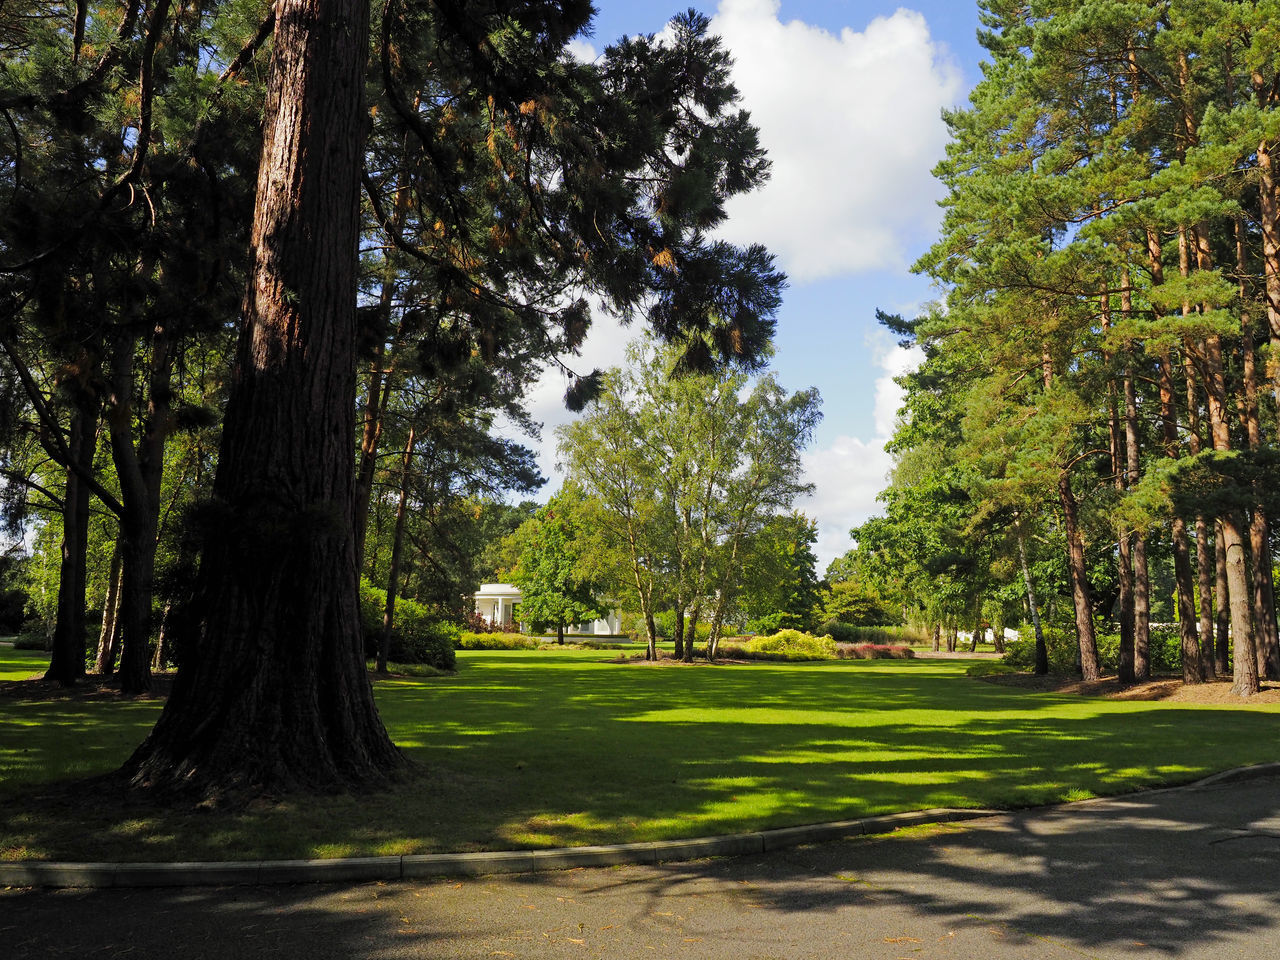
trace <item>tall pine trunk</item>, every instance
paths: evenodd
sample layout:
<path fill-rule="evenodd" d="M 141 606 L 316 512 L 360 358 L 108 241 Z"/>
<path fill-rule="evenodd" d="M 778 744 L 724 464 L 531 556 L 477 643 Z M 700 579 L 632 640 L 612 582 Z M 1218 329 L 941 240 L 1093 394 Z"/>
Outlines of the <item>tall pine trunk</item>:
<path fill-rule="evenodd" d="M 1195 598 L 1196 594 L 1195 580 L 1190 559 L 1189 536 L 1184 518 L 1175 515 L 1171 524 L 1171 536 L 1174 559 L 1174 571 L 1184 682 L 1198 682 L 1204 678 L 1206 671 L 1212 673 L 1212 658 L 1209 651 L 1201 648 L 1202 631 L 1197 631 Z M 1161 440 L 1164 456 L 1172 460 L 1180 456 L 1172 358 L 1170 349 L 1166 346 L 1157 351 L 1157 376 L 1160 410 Z M 1148 261 L 1153 287 L 1164 283 L 1162 245 L 1159 235 L 1153 228 L 1146 231 Z M 1159 318 L 1159 309 L 1153 308 Z"/>
<path fill-rule="evenodd" d="M 106 678 L 113 673 L 115 667 L 113 641 L 118 610 L 120 586 L 122 572 L 121 547 L 117 537 L 109 567 L 107 590 L 104 602 L 103 615 L 95 663 L 95 673 Z"/>
<path fill-rule="evenodd" d="M 356 282 L 359 215 L 358 181 L 366 121 L 361 101 L 370 7 L 360 0 L 279 0 L 264 115 L 264 133 L 244 316 L 214 487 L 217 516 L 208 523 L 190 617 L 182 617 L 184 653 L 172 694 L 154 730 L 123 768 L 134 785 L 189 791 L 204 796 L 298 789 L 322 790 L 383 780 L 403 762 L 379 720 L 364 662 L 359 626 L 353 526 Z"/>
<path fill-rule="evenodd" d="M 86 601 L 88 524 L 90 512 L 90 489 L 76 470 L 67 468 L 62 509 L 63 535 L 61 544 L 56 613 L 50 664 L 44 676 L 65 686 L 73 685 L 85 675 L 87 646 L 86 635 Z M 96 444 L 97 415 L 88 399 L 73 406 L 67 445 L 68 453 L 83 470 L 91 472 Z"/>
<path fill-rule="evenodd" d="M 396 599 L 399 588 L 399 576 L 407 511 L 410 471 L 417 432 L 411 425 L 403 455 L 399 494 L 393 536 L 391 559 L 389 564 L 383 620 L 376 660 L 376 671 L 381 674 L 386 674 L 394 623 Z"/>

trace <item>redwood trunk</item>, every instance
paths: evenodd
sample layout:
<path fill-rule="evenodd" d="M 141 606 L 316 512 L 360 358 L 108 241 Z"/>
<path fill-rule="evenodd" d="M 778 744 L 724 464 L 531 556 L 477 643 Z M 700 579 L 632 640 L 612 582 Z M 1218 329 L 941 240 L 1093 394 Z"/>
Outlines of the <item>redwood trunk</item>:
<path fill-rule="evenodd" d="M 135 785 L 188 791 L 205 796 L 301 789 L 322 790 L 383 780 L 403 762 L 377 715 L 365 667 L 359 626 L 353 524 L 356 297 L 360 165 L 365 123 L 361 98 L 368 29 L 368 4 L 357 0 L 279 0 L 263 124 L 264 134 L 244 316 L 214 487 L 218 521 L 208 524 L 191 616 L 182 618 L 184 654 L 172 694 L 153 732 L 123 769 Z"/>

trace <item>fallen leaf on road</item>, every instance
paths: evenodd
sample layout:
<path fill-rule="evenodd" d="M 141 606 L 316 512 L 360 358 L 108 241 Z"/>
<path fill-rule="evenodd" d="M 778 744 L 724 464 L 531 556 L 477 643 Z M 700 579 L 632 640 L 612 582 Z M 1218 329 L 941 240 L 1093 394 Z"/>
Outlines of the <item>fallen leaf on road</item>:
<path fill-rule="evenodd" d="M 911 937 L 899 937 L 897 938 L 884 938 L 884 943 L 918 943 L 922 942 L 920 939 Z"/>

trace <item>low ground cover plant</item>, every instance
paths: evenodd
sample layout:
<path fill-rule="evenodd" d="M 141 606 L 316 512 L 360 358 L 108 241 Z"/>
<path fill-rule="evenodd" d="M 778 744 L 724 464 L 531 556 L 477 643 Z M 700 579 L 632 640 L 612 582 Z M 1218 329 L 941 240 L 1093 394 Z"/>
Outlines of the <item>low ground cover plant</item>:
<path fill-rule="evenodd" d="M 914 650 L 910 647 L 898 644 L 885 644 L 869 643 L 847 644 L 837 644 L 837 655 L 842 659 L 912 659 L 915 655 Z"/>
<path fill-rule="evenodd" d="M 768 636 L 734 638 L 719 645 L 719 655 L 731 659 L 750 659 L 784 661 L 828 660 L 837 658 L 837 645 L 830 636 L 816 636 L 796 630 L 785 629 Z"/>
<path fill-rule="evenodd" d="M 828 635 L 841 644 L 894 644 L 898 645 L 923 644 L 930 642 L 930 635 L 920 627 L 905 626 L 864 626 L 854 625 L 835 620 L 827 620 L 814 629 L 817 635 Z"/>
<path fill-rule="evenodd" d="M 536 649 L 542 644 L 538 638 L 522 634 L 506 632 L 478 633 L 464 630 L 458 635 L 457 648 L 463 650 L 507 650 Z"/>

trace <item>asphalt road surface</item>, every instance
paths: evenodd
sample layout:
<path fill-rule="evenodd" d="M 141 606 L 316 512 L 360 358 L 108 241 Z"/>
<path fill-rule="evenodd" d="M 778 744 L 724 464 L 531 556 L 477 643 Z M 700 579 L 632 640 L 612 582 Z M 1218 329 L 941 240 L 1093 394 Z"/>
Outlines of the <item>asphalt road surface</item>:
<path fill-rule="evenodd" d="M 899 958 L 1193 958 L 1273 960 L 1280 957 L 1280 780 L 1274 777 L 1012 814 L 878 838 L 853 840 L 742 858 L 660 866 L 589 869 L 526 876 L 382 884 L 80 891 L 11 890 L 0 893 L 0 957 L 219 960 L 266 957 L 333 958 L 572 958 L 667 958 L 895 960 Z"/>

